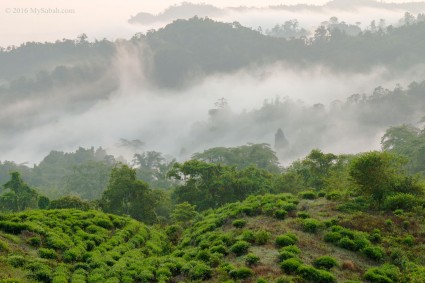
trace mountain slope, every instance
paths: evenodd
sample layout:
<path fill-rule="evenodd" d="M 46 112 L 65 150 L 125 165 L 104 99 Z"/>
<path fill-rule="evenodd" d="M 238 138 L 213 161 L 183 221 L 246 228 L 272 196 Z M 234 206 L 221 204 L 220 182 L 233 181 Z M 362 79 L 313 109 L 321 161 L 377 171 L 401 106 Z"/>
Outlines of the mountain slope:
<path fill-rule="evenodd" d="M 330 192 L 325 198 L 323 193 L 305 192 L 297 197 L 289 194 L 252 196 L 242 202 L 232 203 L 215 210 L 210 210 L 196 216 L 192 223 L 179 223 L 163 227 L 164 233 L 129 218 L 110 215 L 95 211 L 61 210 L 33 211 L 0 216 L 0 282 L 225 282 L 421 282 L 425 282 L 425 259 L 419 256 L 425 252 L 424 221 L 417 212 L 406 212 L 399 210 L 392 213 L 364 212 L 363 200 Z"/>

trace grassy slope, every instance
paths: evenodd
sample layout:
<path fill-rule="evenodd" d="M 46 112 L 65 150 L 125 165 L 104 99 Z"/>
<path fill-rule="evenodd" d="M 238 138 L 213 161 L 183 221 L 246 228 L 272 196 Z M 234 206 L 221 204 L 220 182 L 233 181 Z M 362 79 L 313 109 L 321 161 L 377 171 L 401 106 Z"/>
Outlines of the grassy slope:
<path fill-rule="evenodd" d="M 220 261 L 221 267 L 216 268 L 210 282 L 222 282 L 227 280 L 234 279 L 228 271 L 240 268 L 247 265 L 245 261 L 247 255 L 237 256 L 232 251 L 232 245 L 239 240 L 244 240 L 250 243 L 247 253 L 253 253 L 260 258 L 259 263 L 250 267 L 254 274 L 244 282 L 256 282 L 260 279 L 264 279 L 268 282 L 276 282 L 279 278 L 284 282 L 320 282 L 315 279 L 300 279 L 301 275 L 296 272 L 285 274 L 280 267 L 279 253 L 283 248 L 276 245 L 276 237 L 288 233 L 296 235 L 297 240 L 294 244 L 302 251 L 294 258 L 299 258 L 304 264 L 312 266 L 318 257 L 329 255 L 337 261 L 338 265 L 330 270 L 337 282 L 345 282 L 351 280 L 363 282 L 365 273 L 368 269 L 380 266 L 385 263 L 397 264 L 401 261 L 414 261 L 419 265 L 425 265 L 425 258 L 417 255 L 425 254 L 423 220 L 412 213 L 405 213 L 401 215 L 359 212 L 341 212 L 341 205 L 347 202 L 329 200 L 322 198 L 311 200 L 295 198 L 289 195 L 281 195 L 275 196 L 269 195 L 262 197 L 251 197 L 242 203 L 231 204 L 217 210 L 213 213 L 206 214 L 202 220 L 194 224 L 186 233 L 181 242 L 179 248 L 194 257 L 202 250 L 209 250 L 210 254 L 214 251 L 214 246 L 222 243 L 228 250 Z M 261 230 L 269 232 L 269 240 L 264 245 L 256 243 L 255 236 L 256 232 Z M 246 225 L 240 229 L 231 224 L 235 219 L 246 220 Z M 283 219 L 276 218 L 276 211 L 283 209 L 289 212 Z M 325 241 L 326 235 L 332 233 L 338 237 L 333 241 Z M 308 228 L 311 221 L 318 227 L 315 232 Z M 401 277 L 392 282 L 402 282 L 398 280 L 413 281 L 407 277 Z M 349 239 L 348 244 L 344 241 L 340 242 L 340 238 Z M 419 278 L 417 282 L 425 282 L 425 278 Z M 296 204 L 296 208 L 291 207 L 291 203 Z M 229 264 L 223 268 L 223 263 Z"/>
<path fill-rule="evenodd" d="M 0 254 L 0 279 L 15 278 L 8 282 L 66 282 L 72 278 L 72 282 L 85 282 L 89 280 L 93 282 L 105 282 L 104 278 L 112 278 L 122 279 L 121 272 L 139 269 L 131 258 L 145 258 L 149 256 L 163 254 L 167 249 L 167 242 L 164 235 L 132 219 L 110 215 L 95 211 L 84 212 L 77 210 L 52 210 L 48 211 L 31 211 L 15 214 L 0 216 L 0 243 L 2 247 Z M 117 281 L 113 279 L 109 282 Z"/>
<path fill-rule="evenodd" d="M 394 214 L 377 214 L 358 212 L 341 212 L 340 205 L 344 202 L 320 198 L 309 200 L 295 197 L 291 195 L 268 195 L 251 197 L 243 202 L 230 204 L 216 210 L 208 211 L 198 216 L 184 232 L 179 224 L 162 230 L 147 226 L 129 218 L 114 216 L 95 211 L 86 212 L 75 210 L 32 211 L 0 216 L 0 282 L 195 282 L 199 281 L 218 282 L 258 282 L 261 278 L 267 282 L 312 282 L 345 282 L 352 279 L 362 282 L 366 271 L 371 268 L 380 266 L 387 262 L 402 266 L 402 262 L 415 261 L 419 265 L 425 265 L 425 259 L 417 255 L 425 254 L 423 219 L 412 213 Z M 318 269 L 312 269 L 315 259 L 327 255 L 332 256 L 338 264 L 326 274 L 328 279 L 316 279 Z M 280 266 L 284 259 L 297 258 L 307 272 L 284 272 Z M 285 247 L 275 245 L 280 235 L 287 235 L 285 245 L 292 236 L 292 244 L 299 248 L 299 253 L 284 253 Z M 255 264 L 246 264 L 247 254 L 259 256 L 259 262 Z M 406 282 L 425 282 L 415 274 L 417 281 L 405 277 Z M 239 227 L 235 227 L 235 221 L 239 219 Z M 171 244 L 166 235 L 176 244 Z"/>

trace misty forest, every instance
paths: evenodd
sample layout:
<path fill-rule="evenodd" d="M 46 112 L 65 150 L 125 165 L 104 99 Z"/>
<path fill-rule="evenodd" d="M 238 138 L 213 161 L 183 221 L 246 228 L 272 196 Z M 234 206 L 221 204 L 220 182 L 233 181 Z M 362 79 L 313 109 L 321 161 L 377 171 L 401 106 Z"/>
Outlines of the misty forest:
<path fill-rule="evenodd" d="M 132 35 L 102 37 L 75 26 L 76 35 L 73 39 L 57 33 L 55 40 L 0 42 L 0 279 L 0 283 L 42 282 L 51 283 L 228 282 L 285 283 L 398 283 L 425 283 L 425 2 L 357 0 L 334 0 L 321 5 L 308 3 L 269 5 L 259 2 L 258 6 L 221 6 L 213 2 L 173 4 L 155 13 L 135 8 L 122 24 Z"/>

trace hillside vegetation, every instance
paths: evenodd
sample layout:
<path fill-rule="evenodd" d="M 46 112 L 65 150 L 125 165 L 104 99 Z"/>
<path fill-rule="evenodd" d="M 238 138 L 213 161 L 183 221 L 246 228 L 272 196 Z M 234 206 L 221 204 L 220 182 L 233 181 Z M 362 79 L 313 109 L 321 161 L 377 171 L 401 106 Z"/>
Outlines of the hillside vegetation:
<path fill-rule="evenodd" d="M 383 146 L 389 151 L 374 151 L 352 155 L 337 155 L 314 149 L 305 158 L 296 161 L 286 168 L 281 168 L 274 152 L 268 144 L 250 144 L 233 148 L 212 148 L 197 154 L 184 163 L 166 162 L 159 152 L 147 152 L 135 155 L 136 167 L 114 162 L 112 155 L 107 158 L 111 163 L 102 169 L 107 178 L 95 186 L 84 186 L 85 182 L 96 179 L 99 171 L 85 171 L 81 177 L 72 177 L 76 190 L 71 190 L 69 195 L 56 199 L 50 199 L 27 184 L 18 172 L 10 172 L 10 180 L 3 185 L 0 199 L 0 282 L 44 282 L 48 283 L 85 282 L 281 282 L 331 283 L 336 282 L 367 282 L 372 283 L 425 282 L 425 231 L 425 185 L 423 179 L 422 143 L 423 131 L 412 126 L 391 127 L 383 138 Z M 91 156 L 94 151 L 80 149 L 76 154 L 53 153 L 66 160 L 82 161 Z M 86 200 L 78 197 L 78 192 L 94 193 L 90 190 L 98 191 L 96 199 Z M 55 166 L 47 166 L 47 172 L 61 172 L 60 162 Z M 41 176 L 51 181 L 57 180 L 54 174 Z M 104 152 L 100 155 L 103 159 L 108 156 Z M 7 171 L 8 162 L 2 168 Z M 42 169 L 41 165 L 32 170 Z"/>
<path fill-rule="evenodd" d="M 106 214 L 97 211 L 63 210 L 37 210 L 0 216 L 0 228 L 1 257 L 0 262 L 0 282 L 233 282 L 425 282 L 425 259 L 417 256 L 425 252 L 423 232 L 423 215 L 399 209 L 388 213 L 363 213 L 361 199 L 335 194 L 329 194 L 306 191 L 297 196 L 290 194 L 251 196 L 244 201 L 228 204 L 215 210 L 210 210 L 176 224 L 160 227 L 149 227 L 129 218 Z"/>

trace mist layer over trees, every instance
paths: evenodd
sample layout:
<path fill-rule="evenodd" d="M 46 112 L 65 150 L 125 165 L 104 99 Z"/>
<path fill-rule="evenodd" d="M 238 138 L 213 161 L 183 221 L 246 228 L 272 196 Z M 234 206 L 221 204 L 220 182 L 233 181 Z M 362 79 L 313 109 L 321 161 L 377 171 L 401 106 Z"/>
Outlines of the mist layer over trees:
<path fill-rule="evenodd" d="M 0 88 L 1 100 L 4 106 L 0 131 L 11 138 L 1 142 L 0 149 L 7 154 L 4 159 L 37 162 L 53 148 L 60 150 L 71 150 L 79 146 L 103 146 L 111 150 L 116 149 L 116 143 L 120 138 L 139 139 L 146 142 L 148 148 L 184 158 L 197 151 L 216 146 L 234 146 L 250 142 L 272 144 L 276 131 L 281 127 L 289 144 L 279 156 L 285 163 L 305 154 L 314 147 L 323 147 L 340 152 L 361 150 L 379 147 L 379 138 L 386 128 L 394 124 L 415 123 L 422 117 L 423 41 L 421 36 L 425 26 L 420 17 L 405 14 L 405 23 L 399 27 L 383 26 L 349 35 L 345 29 L 335 27 L 343 24 L 335 18 L 317 28 L 311 37 L 278 38 L 244 27 L 237 23 L 223 23 L 196 17 L 189 20 L 178 20 L 160 29 L 136 35 L 131 39 L 112 42 L 106 40 L 90 42 L 84 34 L 75 40 L 65 40 L 54 43 L 30 43 L 4 49 L 0 54 L 0 73 L 4 74 Z M 227 107 L 214 105 L 221 97 L 227 101 Z M 190 114 L 185 110 L 188 104 L 196 106 Z M 71 130 L 74 125 L 80 129 L 78 136 Z M 20 157 L 17 151 L 27 151 L 27 155 Z M 343 143 L 338 134 L 345 132 Z"/>

